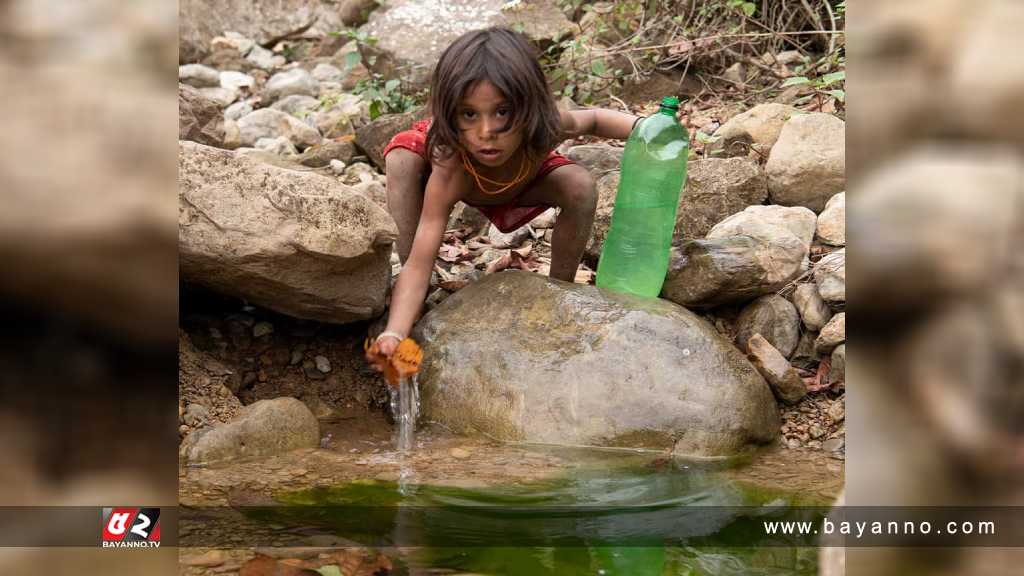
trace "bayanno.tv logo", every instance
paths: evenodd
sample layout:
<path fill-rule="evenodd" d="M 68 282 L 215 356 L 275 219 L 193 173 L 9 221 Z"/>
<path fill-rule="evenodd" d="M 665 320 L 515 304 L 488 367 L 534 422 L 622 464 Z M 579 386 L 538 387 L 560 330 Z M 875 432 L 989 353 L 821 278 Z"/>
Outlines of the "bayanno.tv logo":
<path fill-rule="evenodd" d="M 103 511 L 103 532 L 101 545 L 105 548 L 160 548 L 160 526 L 159 522 L 160 508 L 124 507 L 105 507 Z"/>

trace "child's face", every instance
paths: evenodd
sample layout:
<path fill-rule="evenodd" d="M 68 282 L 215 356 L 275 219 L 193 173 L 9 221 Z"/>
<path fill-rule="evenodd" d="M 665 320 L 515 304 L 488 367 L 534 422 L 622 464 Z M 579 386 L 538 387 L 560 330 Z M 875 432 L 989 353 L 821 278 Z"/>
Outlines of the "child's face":
<path fill-rule="evenodd" d="M 456 123 L 460 131 L 461 143 L 478 163 L 488 166 L 501 166 L 514 156 L 522 141 L 521 130 L 502 131 L 510 121 L 512 111 L 505 97 L 491 82 L 484 80 L 473 86 L 466 94 L 458 109 Z"/>

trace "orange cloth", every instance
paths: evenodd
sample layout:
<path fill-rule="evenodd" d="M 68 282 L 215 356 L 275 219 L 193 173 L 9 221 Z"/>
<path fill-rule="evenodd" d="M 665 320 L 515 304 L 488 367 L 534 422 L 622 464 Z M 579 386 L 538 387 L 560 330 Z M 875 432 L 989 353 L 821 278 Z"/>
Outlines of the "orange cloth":
<path fill-rule="evenodd" d="M 371 358 L 370 363 L 383 373 L 388 384 L 395 388 L 399 387 L 400 379 L 418 373 L 423 354 L 421 349 L 413 339 L 407 338 L 401 341 L 390 359 L 379 351 L 378 342 L 368 337 L 364 344 L 364 349 Z"/>

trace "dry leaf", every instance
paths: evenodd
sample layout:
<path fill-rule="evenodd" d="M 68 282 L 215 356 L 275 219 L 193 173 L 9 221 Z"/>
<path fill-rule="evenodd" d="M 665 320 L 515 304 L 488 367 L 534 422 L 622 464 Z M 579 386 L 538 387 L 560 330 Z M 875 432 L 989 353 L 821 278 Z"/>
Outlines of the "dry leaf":
<path fill-rule="evenodd" d="M 444 261 L 453 263 L 469 255 L 468 250 L 464 245 L 442 244 L 438 252 L 438 257 Z"/>
<path fill-rule="evenodd" d="M 830 367 L 830 360 L 827 357 L 820 362 L 816 373 L 813 377 L 805 379 L 808 392 L 817 392 L 830 387 L 830 384 L 827 383 L 827 377 Z"/>
<path fill-rule="evenodd" d="M 506 251 L 500 258 L 493 260 L 486 265 L 485 272 L 485 276 L 508 268 L 512 263 L 512 252 Z"/>
<path fill-rule="evenodd" d="M 525 258 L 525 257 L 529 256 L 532 250 L 533 246 L 533 242 L 527 242 L 519 248 L 512 250 L 520 256 Z"/>

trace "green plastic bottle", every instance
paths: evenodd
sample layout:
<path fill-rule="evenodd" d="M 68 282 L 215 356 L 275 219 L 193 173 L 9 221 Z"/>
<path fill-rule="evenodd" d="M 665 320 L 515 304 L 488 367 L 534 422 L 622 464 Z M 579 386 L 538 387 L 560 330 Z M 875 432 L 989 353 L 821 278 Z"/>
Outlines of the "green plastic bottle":
<path fill-rule="evenodd" d="M 597 270 L 596 285 L 602 288 L 647 297 L 658 297 L 668 269 L 669 254 L 675 223 L 676 211 L 682 188 L 685 182 L 689 144 L 688 133 L 675 118 L 680 103 L 676 97 L 664 97 L 657 113 L 640 122 L 628 138 L 621 166 L 621 180 L 617 191 L 610 229 L 604 243 Z"/>

